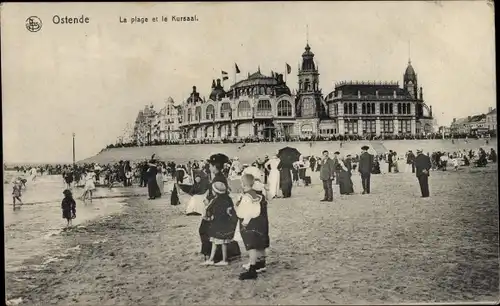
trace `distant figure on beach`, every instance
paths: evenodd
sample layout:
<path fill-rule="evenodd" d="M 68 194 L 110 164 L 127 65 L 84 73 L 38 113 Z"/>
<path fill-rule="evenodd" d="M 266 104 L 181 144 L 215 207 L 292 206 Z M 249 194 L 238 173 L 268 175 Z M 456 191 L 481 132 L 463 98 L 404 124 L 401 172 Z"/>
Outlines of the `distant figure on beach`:
<path fill-rule="evenodd" d="M 151 200 L 162 197 L 161 196 L 161 195 L 159 187 L 157 181 L 158 166 L 158 162 L 155 158 L 155 154 L 153 154 L 150 161 L 148 163 L 149 168 L 147 174 L 148 199 Z"/>
<path fill-rule="evenodd" d="M 22 194 L 21 190 L 22 184 L 20 180 L 18 179 L 16 179 L 13 184 L 13 189 L 12 193 L 13 199 L 13 210 L 17 209 L 16 208 L 16 199 L 22 206 L 23 204 L 23 203 L 21 199 Z"/>
<path fill-rule="evenodd" d="M 321 165 L 320 172 L 320 178 L 323 182 L 324 198 L 320 201 L 324 202 L 326 201 L 333 202 L 333 181 L 335 174 L 335 164 L 333 160 L 328 156 L 329 152 L 326 150 L 322 151 L 323 157 L 321 161 L 320 160 Z"/>
<path fill-rule="evenodd" d="M 88 198 L 92 203 L 92 196 L 93 192 L 96 188 L 95 183 L 95 174 L 92 172 L 91 172 L 86 173 L 84 180 L 85 179 L 84 191 L 81 197 L 82 201 L 86 201 Z"/>
<path fill-rule="evenodd" d="M 278 196 L 280 185 L 279 187 L 280 177 L 280 173 L 278 169 L 278 166 L 280 161 L 276 155 L 272 155 L 270 160 L 265 164 L 265 168 L 269 171 L 268 180 L 268 186 L 269 194 L 268 192 L 269 199 L 272 199 Z"/>
<path fill-rule="evenodd" d="M 37 169 L 34 167 L 33 166 L 30 170 L 30 173 L 31 181 L 35 181 L 35 180 L 37 176 Z"/>
<path fill-rule="evenodd" d="M 71 226 L 72 224 L 72 219 L 76 219 L 76 203 L 74 199 L 73 198 L 71 190 L 67 189 L 63 191 L 64 197 L 62 201 L 61 207 L 62 209 L 62 217 L 67 220 L 67 227 Z"/>
<path fill-rule="evenodd" d="M 420 187 L 422 197 L 425 198 L 429 197 L 430 193 L 429 191 L 428 178 L 430 174 L 430 170 L 432 166 L 431 161 L 429 157 L 423 154 L 421 149 L 418 149 L 416 159 L 415 158 L 416 175 L 418 179 Z"/>
<path fill-rule="evenodd" d="M 363 190 L 362 194 L 370 194 L 370 186 L 371 174 L 374 167 L 374 156 L 367 152 L 370 147 L 366 146 L 361 147 L 362 151 L 359 160 L 358 172 L 360 173 L 362 182 L 362 186 Z M 378 164 L 378 170 L 376 174 L 380 174 L 380 167 Z"/>
<path fill-rule="evenodd" d="M 66 188 L 69 189 L 71 189 L 71 185 L 73 181 L 73 172 L 69 169 L 67 169 L 63 174 L 64 180 L 66 184 Z"/>

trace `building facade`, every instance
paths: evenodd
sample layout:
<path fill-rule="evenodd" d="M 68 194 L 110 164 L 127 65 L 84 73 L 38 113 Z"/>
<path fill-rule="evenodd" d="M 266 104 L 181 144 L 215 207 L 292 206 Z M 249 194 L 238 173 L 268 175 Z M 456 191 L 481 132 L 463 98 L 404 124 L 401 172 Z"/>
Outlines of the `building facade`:
<path fill-rule="evenodd" d="M 494 133 L 495 135 L 497 131 L 497 119 L 496 108 L 494 109 L 490 107 L 488 112 L 486 115 L 486 125 L 489 131 Z"/>
<path fill-rule="evenodd" d="M 427 106 L 423 98 L 423 88 L 418 85 L 417 75 L 410 61 L 403 76 L 403 88 L 396 82 L 357 82 L 353 81 L 337 83 L 333 91 L 324 97 L 320 87 L 319 70 L 308 43 L 302 55 L 302 61 L 298 69 L 298 90 L 293 95 L 283 79 L 283 75 L 272 73 L 272 77 L 264 75 L 259 70 L 238 82 L 225 91 L 220 79 L 212 80 L 212 90 L 208 100 L 201 98 L 194 85 L 190 95 L 182 105 L 182 122 L 179 126 L 185 139 L 201 139 L 210 138 L 215 140 L 234 137 L 252 137 L 266 139 L 289 136 L 294 137 L 353 135 L 359 136 L 422 135 L 434 132 L 435 121 L 432 116 L 432 107 Z"/>
<path fill-rule="evenodd" d="M 132 140 L 134 142 L 138 145 L 145 145 L 150 143 L 159 142 L 177 141 L 182 138 L 182 132 L 180 128 L 182 120 L 182 110 L 180 105 L 175 105 L 174 100 L 170 97 L 165 101 L 165 105 L 158 111 L 155 110 L 153 105 L 146 105 L 143 110 L 139 111 L 134 126 Z"/>
<path fill-rule="evenodd" d="M 294 98 L 283 80 L 283 75 L 265 76 L 259 70 L 249 76 L 244 80 L 237 82 L 226 92 L 221 84 L 221 79 L 212 81 L 212 91 L 208 100 L 202 99 L 195 85 L 189 97 L 182 105 L 183 118 L 181 126 L 185 139 L 219 139 L 231 137 L 255 137 L 272 139 L 277 136 L 292 134 L 295 121 L 295 106 Z"/>
<path fill-rule="evenodd" d="M 491 134 L 496 134 L 497 127 L 496 120 L 496 108 L 495 110 L 491 106 L 486 114 L 481 114 L 467 117 L 463 118 L 454 118 L 450 126 L 450 133 L 453 135 L 463 134 L 472 135 L 479 135 L 488 133 Z"/>

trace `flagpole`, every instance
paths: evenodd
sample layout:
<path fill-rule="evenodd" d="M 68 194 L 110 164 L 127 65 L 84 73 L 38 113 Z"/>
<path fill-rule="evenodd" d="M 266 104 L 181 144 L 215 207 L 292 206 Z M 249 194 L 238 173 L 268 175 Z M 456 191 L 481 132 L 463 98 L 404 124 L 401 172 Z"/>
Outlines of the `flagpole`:
<path fill-rule="evenodd" d="M 288 70 L 287 63 L 285 63 L 285 84 L 287 82 L 287 78 Z"/>

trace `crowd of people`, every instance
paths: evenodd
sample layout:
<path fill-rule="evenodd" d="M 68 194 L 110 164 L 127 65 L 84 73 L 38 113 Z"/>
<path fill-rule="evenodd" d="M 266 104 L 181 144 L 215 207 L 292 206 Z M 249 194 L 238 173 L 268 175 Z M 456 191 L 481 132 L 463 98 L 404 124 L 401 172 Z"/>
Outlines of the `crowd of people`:
<path fill-rule="evenodd" d="M 253 279 L 266 270 L 266 250 L 270 245 L 267 206 L 274 198 L 290 198 L 294 187 L 308 188 L 311 184 L 314 171 L 321 182 L 324 190 L 323 202 L 333 202 L 333 185 L 337 184 L 340 195 L 350 195 L 355 193 L 352 180 L 353 172 L 359 171 L 363 195 L 370 194 L 371 175 L 386 173 L 411 172 L 417 176 L 423 198 L 429 197 L 428 177 L 431 170 L 446 170 L 450 163 L 456 171 L 463 166 L 484 166 L 489 162 L 495 163 L 497 159 L 495 150 L 464 150 L 453 152 L 431 152 L 426 154 L 421 150 L 417 150 L 415 155 L 411 150 L 402 155 L 391 150 L 383 154 L 370 154 L 368 146 L 362 146 L 360 154 L 344 154 L 338 151 L 330 158 L 330 152 L 325 151 L 319 156 L 307 156 L 299 155 L 292 162 L 279 152 L 257 158 L 250 164 L 241 163 L 237 157 L 229 158 L 222 154 L 215 154 L 204 160 L 195 160 L 182 164 L 161 161 L 154 155 L 140 162 L 120 161 L 116 163 L 103 165 L 95 163 L 68 165 L 49 165 L 37 167 L 17 167 L 16 171 L 28 173 L 28 179 L 18 176 L 14 183 L 12 192 L 14 203 L 21 200 L 21 190 L 26 187 L 26 182 L 35 181 L 37 176 L 45 174 L 61 175 L 66 187 L 61 205 L 62 215 L 69 227 L 76 216 L 76 202 L 73 198 L 74 187 L 83 187 L 83 192 L 80 199 L 84 201 L 92 200 L 92 191 L 99 187 L 112 188 L 118 184 L 126 188 L 132 186 L 147 187 L 149 200 L 159 199 L 165 194 L 164 181 L 173 181 L 174 189 L 170 192 L 172 205 L 180 205 L 179 194 L 183 192 L 191 196 L 186 203 L 186 214 L 202 216 L 199 228 L 201 252 L 205 257 L 203 265 L 226 266 L 232 259 L 242 256 L 238 242 L 242 242 L 248 252 L 249 262 L 243 266 L 244 270 L 239 276 L 240 280 Z M 229 181 L 240 181 L 240 188 L 230 186 Z"/>
<path fill-rule="evenodd" d="M 362 135 L 332 135 L 326 136 L 322 135 L 302 136 L 286 136 L 276 137 L 273 139 L 255 136 L 241 137 L 236 136 L 217 139 L 212 138 L 194 139 L 159 140 L 157 139 L 143 143 L 132 142 L 111 144 L 107 146 L 103 150 L 126 147 L 150 146 L 169 145 L 209 144 L 232 143 L 251 143 L 274 142 L 288 142 L 335 141 L 346 141 L 369 140 L 414 140 L 437 139 L 441 139 L 444 137 L 439 133 L 431 133 L 424 135 L 399 134 L 381 135 L 377 136 L 373 134 Z M 478 139 L 484 137 L 473 134 L 458 134 L 446 139 Z"/>

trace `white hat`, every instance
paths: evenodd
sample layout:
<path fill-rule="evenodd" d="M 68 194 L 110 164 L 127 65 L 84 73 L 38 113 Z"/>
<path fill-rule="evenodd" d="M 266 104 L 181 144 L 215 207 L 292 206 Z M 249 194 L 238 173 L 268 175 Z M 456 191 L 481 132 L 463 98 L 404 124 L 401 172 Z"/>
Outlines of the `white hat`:
<path fill-rule="evenodd" d="M 247 174 L 249 174 L 253 176 L 255 180 L 259 180 L 262 181 L 263 179 L 263 175 L 262 171 L 258 168 L 254 166 L 249 166 L 243 170 L 242 175 Z"/>

